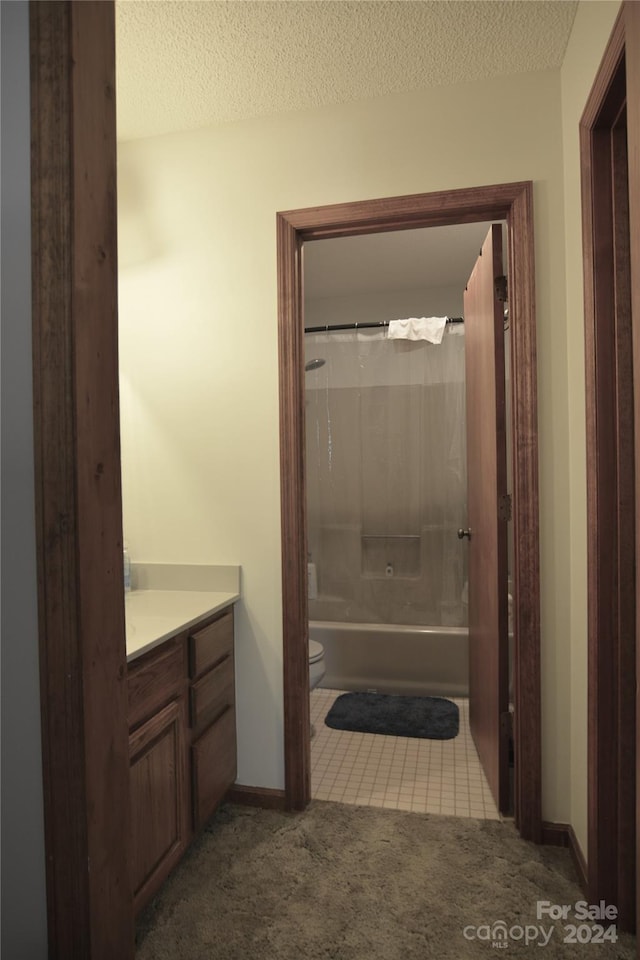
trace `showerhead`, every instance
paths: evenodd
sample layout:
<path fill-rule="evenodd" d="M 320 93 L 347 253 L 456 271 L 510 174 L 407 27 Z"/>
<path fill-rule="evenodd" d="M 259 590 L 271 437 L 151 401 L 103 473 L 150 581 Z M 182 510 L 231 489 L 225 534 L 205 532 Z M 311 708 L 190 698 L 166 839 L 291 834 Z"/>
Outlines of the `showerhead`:
<path fill-rule="evenodd" d="M 319 358 L 315 358 L 305 363 L 305 372 L 309 372 L 320 368 L 326 363 L 325 359 Z"/>

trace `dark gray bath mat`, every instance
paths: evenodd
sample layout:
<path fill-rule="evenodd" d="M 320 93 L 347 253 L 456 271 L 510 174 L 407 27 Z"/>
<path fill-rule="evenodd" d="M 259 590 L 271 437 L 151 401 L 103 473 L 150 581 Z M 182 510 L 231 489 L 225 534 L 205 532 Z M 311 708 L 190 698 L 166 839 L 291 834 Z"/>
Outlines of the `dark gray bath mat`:
<path fill-rule="evenodd" d="M 338 697 L 325 718 L 325 724 L 334 729 L 396 736 L 443 740 L 455 738 L 459 731 L 459 710 L 456 704 L 444 698 L 399 696 L 364 692 L 349 692 Z"/>

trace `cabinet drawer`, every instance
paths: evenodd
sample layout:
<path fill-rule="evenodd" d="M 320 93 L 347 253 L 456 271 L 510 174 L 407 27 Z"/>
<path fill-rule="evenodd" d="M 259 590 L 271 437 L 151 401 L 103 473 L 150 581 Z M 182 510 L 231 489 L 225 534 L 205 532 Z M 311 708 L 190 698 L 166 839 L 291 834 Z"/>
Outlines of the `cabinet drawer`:
<path fill-rule="evenodd" d="M 221 715 L 226 708 L 233 705 L 235 700 L 235 693 L 233 656 L 228 655 L 215 667 L 208 672 L 192 685 L 190 692 L 190 722 L 195 731 L 203 729 Z"/>
<path fill-rule="evenodd" d="M 190 675 L 193 680 L 232 652 L 233 646 L 233 610 L 228 610 L 214 622 L 192 634 L 189 639 L 189 655 Z"/>
<path fill-rule="evenodd" d="M 130 667 L 128 675 L 128 720 L 130 729 L 151 714 L 178 693 L 185 682 L 184 641 L 163 645 Z"/>
<path fill-rule="evenodd" d="M 237 770 L 235 712 L 233 707 L 229 707 L 216 722 L 204 732 L 192 747 L 193 807 L 194 828 L 198 829 L 204 824 L 235 779 Z"/>

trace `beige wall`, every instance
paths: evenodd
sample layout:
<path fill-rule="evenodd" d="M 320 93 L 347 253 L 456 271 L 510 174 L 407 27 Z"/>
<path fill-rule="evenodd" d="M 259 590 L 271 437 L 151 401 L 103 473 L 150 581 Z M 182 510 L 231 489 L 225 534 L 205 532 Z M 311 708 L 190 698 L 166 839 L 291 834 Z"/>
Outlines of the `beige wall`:
<path fill-rule="evenodd" d="M 567 371 L 569 409 L 570 527 L 572 567 L 569 599 L 571 628 L 571 795 L 570 820 L 586 856 L 587 850 L 587 606 L 584 354 L 583 287 L 578 124 L 620 5 L 618 0 L 610 2 L 580 2 L 561 73 L 563 134 L 565 235 L 567 275 L 566 298 Z"/>
<path fill-rule="evenodd" d="M 305 299 L 305 327 L 345 323 L 377 322 L 403 317 L 430 315 L 439 316 L 463 316 L 463 295 L 464 285 L 454 286 L 427 287 L 412 289 L 375 291 L 375 293 L 356 293 L 352 295 L 323 297 Z"/>
<path fill-rule="evenodd" d="M 526 179 L 534 180 L 537 279 L 541 508 L 544 817 L 564 821 L 570 816 L 569 693 L 570 490 L 563 208 L 562 134 L 559 72 L 541 72 L 310 111 L 122 145 L 120 153 L 121 331 L 125 531 L 134 559 L 242 563 L 244 596 L 238 612 L 239 782 L 270 787 L 283 786 L 283 740 L 275 214 L 276 210 Z"/>

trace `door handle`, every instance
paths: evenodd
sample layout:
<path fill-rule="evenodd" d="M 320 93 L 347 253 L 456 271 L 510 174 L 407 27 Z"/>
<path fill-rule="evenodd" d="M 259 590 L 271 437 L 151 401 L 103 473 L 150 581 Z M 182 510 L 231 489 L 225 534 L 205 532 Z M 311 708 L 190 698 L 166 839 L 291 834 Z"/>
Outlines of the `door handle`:
<path fill-rule="evenodd" d="M 460 528 L 457 532 L 458 539 L 462 540 L 464 538 L 471 539 L 471 529 L 464 529 Z"/>

